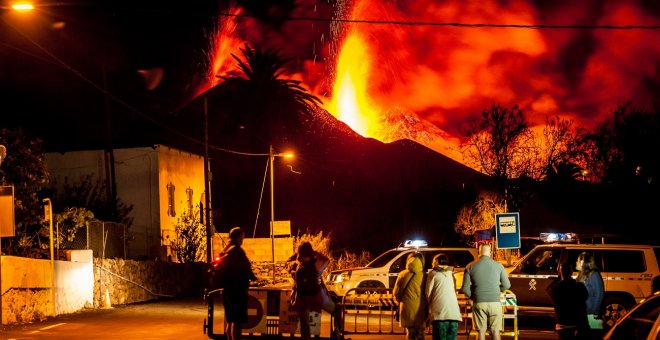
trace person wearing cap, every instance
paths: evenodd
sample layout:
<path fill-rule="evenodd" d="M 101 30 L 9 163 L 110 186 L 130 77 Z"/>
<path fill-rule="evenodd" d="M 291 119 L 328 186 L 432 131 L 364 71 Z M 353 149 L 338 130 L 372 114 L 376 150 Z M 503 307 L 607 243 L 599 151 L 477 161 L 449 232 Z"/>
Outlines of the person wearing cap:
<path fill-rule="evenodd" d="M 500 293 L 512 287 L 503 265 L 491 258 L 491 245 L 486 243 L 479 248 L 480 257 L 466 266 L 463 282 L 461 290 L 467 297 L 472 299 L 473 303 L 472 310 L 474 324 L 478 332 L 478 340 L 485 340 L 485 331 L 489 328 L 493 339 L 497 340 L 501 339 L 500 332 L 502 325 L 503 312 L 500 300 Z"/>
<path fill-rule="evenodd" d="M 235 227 L 230 230 L 229 236 L 231 240 L 221 254 L 221 261 L 225 261 L 227 279 L 222 293 L 226 324 L 225 331 L 228 340 L 237 340 L 241 339 L 242 331 L 242 324 L 248 321 L 247 305 L 248 299 L 248 292 L 250 281 L 257 280 L 252 270 L 251 264 L 245 252 L 241 247 L 244 239 L 244 231 L 239 227 Z"/>

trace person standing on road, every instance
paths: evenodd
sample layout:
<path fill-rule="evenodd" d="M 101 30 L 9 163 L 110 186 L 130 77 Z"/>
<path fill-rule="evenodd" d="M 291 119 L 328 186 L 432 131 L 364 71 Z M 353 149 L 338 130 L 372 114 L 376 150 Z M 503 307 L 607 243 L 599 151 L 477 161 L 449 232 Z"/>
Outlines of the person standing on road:
<path fill-rule="evenodd" d="M 438 253 L 433 259 L 432 268 L 431 272 L 427 275 L 425 294 L 429 304 L 430 317 L 432 328 L 432 336 L 433 340 L 450 340 L 457 339 L 458 325 L 462 319 L 455 289 L 455 279 L 453 273 L 453 267 L 448 265 L 448 260 L 447 255 L 443 253 Z"/>
<path fill-rule="evenodd" d="M 603 321 L 601 317 L 601 306 L 604 295 L 604 283 L 601 275 L 597 268 L 593 254 L 587 252 L 583 252 L 578 257 L 576 264 L 576 268 L 579 272 L 576 280 L 583 283 L 587 290 L 589 296 L 586 302 L 587 315 L 590 327 L 594 338 L 602 338 L 603 326 Z"/>
<path fill-rule="evenodd" d="M 395 283 L 393 290 L 393 297 L 398 305 L 399 313 L 399 325 L 406 330 L 407 339 L 412 340 L 423 340 L 428 309 L 427 304 L 426 297 L 424 293 L 425 279 L 423 256 L 421 253 L 412 253 L 407 257 L 406 269 L 400 272 Z"/>
<path fill-rule="evenodd" d="M 222 294 L 225 313 L 225 319 L 226 323 L 225 332 L 228 340 L 240 340 L 242 333 L 242 324 L 247 322 L 248 316 L 247 309 L 249 282 L 257 279 L 252 270 L 251 264 L 245 252 L 241 247 L 244 239 L 244 231 L 239 227 L 235 227 L 229 233 L 230 241 L 226 248 L 222 252 L 221 256 L 226 265 L 226 273 L 227 278 Z"/>
<path fill-rule="evenodd" d="M 477 330 L 479 340 L 484 340 L 487 328 L 491 331 L 492 338 L 496 340 L 501 339 L 500 332 L 502 324 L 503 313 L 500 298 L 500 293 L 510 288 L 510 282 L 503 265 L 491 258 L 491 245 L 486 243 L 481 246 L 479 251 L 480 255 L 479 259 L 468 264 L 465 269 L 463 282 L 461 291 L 469 298 L 473 301 L 472 311 L 474 323 Z"/>
<path fill-rule="evenodd" d="M 560 280 L 554 282 L 548 286 L 547 290 L 553 301 L 556 318 L 556 324 L 555 328 L 560 339 L 564 340 L 581 339 L 588 339 L 590 332 L 588 323 L 586 301 L 588 297 L 588 293 L 586 287 L 581 283 L 572 278 L 572 269 L 570 263 L 566 262 L 559 266 L 560 276 Z"/>
<path fill-rule="evenodd" d="M 296 296 L 294 307 L 297 311 L 299 316 L 301 338 L 306 340 L 311 338 L 311 333 L 309 321 L 311 311 L 315 311 L 319 312 L 323 310 L 333 314 L 334 320 L 334 324 L 332 334 L 333 338 L 340 338 L 342 327 L 342 311 L 339 304 L 335 303 L 329 296 L 325 287 L 322 281 L 321 275 L 330 262 L 329 258 L 323 254 L 314 250 L 312 246 L 309 242 L 304 242 L 299 245 L 296 256 L 296 261 L 292 270 L 292 274 L 294 278 L 294 288 Z"/>

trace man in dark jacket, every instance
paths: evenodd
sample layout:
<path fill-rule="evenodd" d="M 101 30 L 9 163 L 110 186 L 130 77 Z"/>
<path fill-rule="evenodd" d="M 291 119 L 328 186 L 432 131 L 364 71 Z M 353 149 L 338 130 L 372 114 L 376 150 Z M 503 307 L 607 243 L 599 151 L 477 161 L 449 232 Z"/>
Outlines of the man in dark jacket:
<path fill-rule="evenodd" d="M 257 279 L 252 270 L 251 264 L 244 251 L 241 247 L 244 237 L 244 233 L 240 227 L 235 227 L 229 232 L 230 242 L 222 253 L 221 261 L 225 261 L 226 270 L 223 274 L 227 276 L 223 293 L 223 301 L 225 312 L 225 318 L 226 324 L 225 333 L 228 340 L 237 340 L 241 339 L 242 329 L 242 324 L 247 322 L 247 307 L 249 283 Z"/>
<path fill-rule="evenodd" d="M 588 295 L 585 285 L 572 278 L 572 271 L 570 263 L 562 263 L 559 268 L 561 280 L 553 283 L 547 289 L 553 301 L 556 315 L 556 324 L 555 328 L 561 340 L 568 339 L 587 339 L 589 331 L 586 302 Z"/>

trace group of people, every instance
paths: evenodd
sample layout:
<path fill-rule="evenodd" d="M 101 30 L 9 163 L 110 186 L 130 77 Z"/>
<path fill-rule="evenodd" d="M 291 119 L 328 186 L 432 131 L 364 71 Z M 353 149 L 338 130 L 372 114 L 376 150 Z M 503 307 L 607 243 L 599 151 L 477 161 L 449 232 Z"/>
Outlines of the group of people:
<path fill-rule="evenodd" d="M 424 339 L 425 329 L 429 321 L 432 327 L 432 339 L 457 339 L 458 325 L 462 320 L 455 288 L 455 281 L 452 267 L 448 265 L 447 256 L 441 253 L 433 257 L 432 270 L 427 274 L 424 270 L 424 256 L 420 253 L 412 253 L 408 256 L 406 267 L 398 276 L 392 293 L 398 305 L 399 325 L 406 330 L 407 338 L 413 340 Z M 548 291 L 554 302 L 556 318 L 556 331 L 561 339 L 597 339 L 602 337 L 602 321 L 600 311 L 604 293 L 603 279 L 599 273 L 592 254 L 585 252 L 579 255 L 575 265 L 578 275 L 576 279 L 572 279 L 573 269 L 570 263 L 560 264 L 560 279 L 549 286 Z M 492 258 L 492 250 L 490 244 L 482 244 L 479 249 L 479 258 L 466 266 L 461 291 L 472 300 L 472 311 L 473 323 L 478 333 L 478 340 L 484 340 L 488 330 L 494 340 L 499 340 L 503 315 L 500 293 L 509 289 L 511 285 L 503 265 Z"/>
<path fill-rule="evenodd" d="M 424 269 L 424 256 L 420 253 L 411 253 L 407 259 L 406 268 L 399 273 L 393 289 L 393 296 L 398 305 L 399 325 L 406 330 L 407 339 L 414 340 L 423 339 L 427 323 L 431 323 L 433 340 L 457 338 L 458 326 L 462 319 L 455 288 L 454 268 L 449 265 L 447 255 L 440 253 L 433 258 L 432 269 L 428 274 Z M 579 273 L 576 280 L 572 278 L 573 269 L 570 263 L 561 263 L 560 268 L 560 279 L 549 286 L 548 291 L 555 303 L 556 329 L 560 339 L 589 339 L 599 337 L 603 325 L 599 315 L 604 292 L 603 279 L 598 271 L 592 254 L 584 252 L 578 256 L 576 267 Z M 484 340 L 488 329 L 493 339 L 499 340 L 503 314 L 499 294 L 510 288 L 510 283 L 503 265 L 493 258 L 490 244 L 482 244 L 479 249 L 479 258 L 466 266 L 461 291 L 473 301 L 472 310 L 474 325 L 478 333 L 478 340 Z M 291 259 L 292 265 L 290 270 L 294 280 L 294 296 L 291 303 L 299 314 L 301 339 L 311 339 L 309 320 L 310 312 L 324 310 L 334 315 L 333 335 L 341 331 L 342 313 L 340 305 L 330 298 L 322 282 L 321 275 L 329 263 L 329 259 L 321 253 L 314 250 L 309 242 L 302 242 Z M 221 254 L 229 264 L 226 274 L 233 278 L 225 284 L 223 295 L 226 326 L 225 333 L 229 340 L 240 340 L 242 332 L 242 324 L 247 322 L 247 306 L 249 282 L 256 279 L 249 260 L 241 246 L 245 235 L 239 226 L 230 231 L 230 242 Z"/>
<path fill-rule="evenodd" d="M 413 340 L 424 339 L 424 333 L 428 320 L 432 327 L 432 336 L 433 340 L 446 339 L 456 339 L 458 334 L 458 325 L 462 318 L 455 288 L 454 268 L 449 265 L 446 254 L 440 253 L 433 258 L 432 269 L 428 274 L 424 270 L 424 256 L 420 253 L 411 253 L 407 259 L 407 267 L 398 275 L 393 291 L 393 296 L 398 305 L 399 320 L 400 326 L 406 330 L 407 338 Z M 499 339 L 499 332 L 503 313 L 499 298 L 501 292 L 510 288 L 510 282 L 502 264 L 492 259 L 490 245 L 485 244 L 480 247 L 480 257 L 466 267 L 461 291 L 473 301 L 473 315 L 475 326 L 479 333 L 479 339 L 485 339 L 486 330 L 490 329 L 494 339 Z"/>
<path fill-rule="evenodd" d="M 554 303 L 556 318 L 556 331 L 561 339 L 598 339 L 602 337 L 603 324 L 600 314 L 600 309 L 604 295 L 604 283 L 595 263 L 595 259 L 591 253 L 584 252 L 578 256 L 575 267 L 578 272 L 577 279 L 572 278 L 573 270 L 570 262 L 561 263 L 559 267 L 560 275 L 558 280 L 549 285 L 547 289 Z"/>
<path fill-rule="evenodd" d="M 290 302 L 299 314 L 301 339 L 311 339 L 311 334 L 309 320 L 311 312 L 324 310 L 332 314 L 334 318 L 333 336 L 337 337 L 341 334 L 342 314 L 340 305 L 331 299 L 322 282 L 321 275 L 329 263 L 329 258 L 321 253 L 314 250 L 309 242 L 304 242 L 299 245 L 296 253 L 291 258 L 292 265 L 290 270 L 294 280 L 294 299 Z M 245 234 L 239 226 L 231 229 L 229 235 L 230 241 L 220 255 L 225 265 L 222 273 L 231 279 L 224 280 L 223 286 L 222 297 L 225 313 L 225 333 L 228 340 L 240 340 L 242 333 L 242 325 L 248 321 L 248 315 L 247 306 L 250 281 L 256 280 L 249 260 L 242 246 Z"/>

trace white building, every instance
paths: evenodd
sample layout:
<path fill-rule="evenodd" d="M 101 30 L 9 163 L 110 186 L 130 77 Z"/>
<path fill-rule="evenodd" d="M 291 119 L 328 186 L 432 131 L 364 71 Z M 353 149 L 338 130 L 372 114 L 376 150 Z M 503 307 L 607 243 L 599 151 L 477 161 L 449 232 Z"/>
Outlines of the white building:
<path fill-rule="evenodd" d="M 130 215 L 133 219 L 133 223 L 129 230 L 130 238 L 126 245 L 128 258 L 165 259 L 170 253 L 167 239 L 174 236 L 174 225 L 182 213 L 190 211 L 202 201 L 204 190 L 204 157 L 161 145 L 114 150 L 115 178 L 117 197 L 126 204 L 132 205 L 133 209 Z M 103 150 L 46 153 L 46 161 L 51 174 L 51 183 L 60 191 L 65 183 L 75 183 L 87 176 L 93 176 L 92 181 L 99 179 L 109 182 L 111 169 L 108 154 Z"/>

